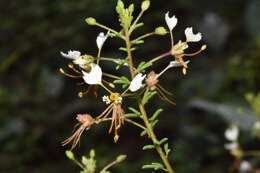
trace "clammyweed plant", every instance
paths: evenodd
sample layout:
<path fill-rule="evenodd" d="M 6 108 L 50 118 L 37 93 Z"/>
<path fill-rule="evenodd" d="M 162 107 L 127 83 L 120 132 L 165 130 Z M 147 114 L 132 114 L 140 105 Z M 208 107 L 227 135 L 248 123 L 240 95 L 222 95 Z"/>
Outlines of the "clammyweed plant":
<path fill-rule="evenodd" d="M 107 105 L 99 115 L 95 115 L 87 113 L 77 115 L 78 126 L 73 135 L 63 142 L 63 146 L 72 142 L 72 149 L 74 149 L 78 143 L 83 132 L 95 125 L 105 122 L 111 122 L 109 133 L 113 133 L 114 142 L 117 142 L 119 138 L 119 130 L 125 123 L 129 123 L 141 129 L 141 136 L 147 136 L 152 142 L 142 148 L 145 150 L 156 150 L 162 162 L 155 162 L 141 167 L 145 169 L 164 170 L 165 172 L 174 173 L 174 170 L 169 161 L 168 157 L 170 150 L 167 142 L 168 138 L 158 138 L 154 131 L 154 127 L 158 122 L 158 116 L 163 110 L 159 107 L 152 115 L 148 115 L 145 107 L 152 98 L 156 95 L 163 100 L 173 104 L 175 103 L 170 99 L 171 93 L 162 87 L 159 83 L 160 76 L 164 75 L 168 69 L 180 67 L 184 76 L 187 72 L 189 60 L 185 60 L 185 58 L 194 56 L 206 49 L 206 45 L 202 45 L 200 49 L 193 53 L 184 53 L 191 42 L 199 42 L 202 37 L 201 33 L 194 34 L 192 27 L 185 28 L 185 32 L 186 40 L 174 43 L 173 32 L 178 20 L 175 16 L 170 17 L 168 11 L 165 15 L 165 19 L 168 29 L 161 26 L 155 28 L 152 32 L 146 33 L 135 38 L 131 35 L 145 24 L 139 21 L 143 15 L 148 9 L 150 5 L 150 0 L 143 1 L 141 5 L 141 11 L 137 17 L 133 17 L 134 7 L 133 3 L 126 8 L 122 1 L 118 0 L 116 7 L 121 29 L 117 31 L 96 21 L 96 19 L 91 17 L 86 18 L 86 24 L 104 29 L 107 34 L 101 33 L 97 36 L 96 42 L 98 50 L 97 56 L 82 54 L 78 51 L 68 51 L 68 53 L 61 52 L 62 56 L 73 61 L 67 65 L 74 74 L 67 73 L 61 68 L 60 72 L 69 77 L 82 79 L 84 83 L 89 85 L 88 90 L 79 92 L 80 97 L 85 96 L 89 91 L 93 91 L 97 98 L 97 101 L 102 101 Z M 148 59 L 142 62 L 137 65 L 135 61 L 139 58 L 133 56 L 132 52 L 136 51 L 138 46 L 144 43 L 145 39 L 154 35 L 163 36 L 169 34 L 171 42 L 170 49 L 164 53 L 156 57 Z M 115 58 L 107 57 L 102 54 L 102 48 L 107 39 L 112 39 L 114 38 L 123 40 L 125 44 L 118 49 L 126 53 L 126 58 Z M 110 62 L 115 63 L 115 71 L 121 68 L 128 68 L 129 73 L 124 76 L 118 76 L 114 74 L 110 74 L 103 71 L 105 62 Z M 150 69 L 159 61 L 167 61 L 170 63 L 160 72 L 156 72 Z M 106 94 L 100 100 L 97 95 L 101 88 Z M 135 99 L 134 105 L 125 104 L 127 99 Z"/>

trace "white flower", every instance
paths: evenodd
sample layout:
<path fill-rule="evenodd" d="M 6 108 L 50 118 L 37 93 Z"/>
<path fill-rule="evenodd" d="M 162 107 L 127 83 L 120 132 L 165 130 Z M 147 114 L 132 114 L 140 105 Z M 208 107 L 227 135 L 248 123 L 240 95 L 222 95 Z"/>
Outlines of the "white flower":
<path fill-rule="evenodd" d="M 186 41 L 189 42 L 197 42 L 201 40 L 202 38 L 202 37 L 201 33 L 194 34 L 193 32 L 193 28 L 191 27 L 185 29 Z"/>
<path fill-rule="evenodd" d="M 236 142 L 231 142 L 233 143 L 228 143 L 224 145 L 224 148 L 228 150 L 235 150 L 239 148 L 239 144 Z"/>
<path fill-rule="evenodd" d="M 74 51 L 69 50 L 67 54 L 63 52 L 60 52 L 63 57 L 71 59 L 75 59 L 73 60 L 80 58 L 81 56 L 81 52 L 77 51 L 74 50 Z"/>
<path fill-rule="evenodd" d="M 143 75 L 140 73 L 136 75 L 131 82 L 129 87 L 130 91 L 134 92 L 138 90 L 143 86 L 142 82 L 146 76 L 147 75 Z"/>
<path fill-rule="evenodd" d="M 165 20 L 168 27 L 171 32 L 176 25 L 178 20 L 177 19 L 175 16 L 170 17 L 169 14 L 169 13 L 168 11 L 165 15 Z"/>
<path fill-rule="evenodd" d="M 108 36 L 108 34 L 105 35 L 102 31 L 101 34 L 100 32 L 96 39 L 96 42 L 98 49 L 101 49 Z"/>
<path fill-rule="evenodd" d="M 90 85 L 101 84 L 102 78 L 102 71 L 99 65 L 95 64 L 91 64 L 91 68 L 90 72 L 88 72 L 82 71 L 83 75 L 83 78 L 86 83 Z"/>
<path fill-rule="evenodd" d="M 102 97 L 102 101 L 106 103 L 106 104 L 110 104 L 111 103 L 111 99 L 110 101 L 109 96 L 105 95 Z"/>
<path fill-rule="evenodd" d="M 225 131 L 225 136 L 227 140 L 232 141 L 237 141 L 239 134 L 239 130 L 237 126 L 233 125 Z"/>
<path fill-rule="evenodd" d="M 242 172 L 247 172 L 251 171 L 252 167 L 251 163 L 247 161 L 243 160 L 240 164 L 239 170 Z"/>

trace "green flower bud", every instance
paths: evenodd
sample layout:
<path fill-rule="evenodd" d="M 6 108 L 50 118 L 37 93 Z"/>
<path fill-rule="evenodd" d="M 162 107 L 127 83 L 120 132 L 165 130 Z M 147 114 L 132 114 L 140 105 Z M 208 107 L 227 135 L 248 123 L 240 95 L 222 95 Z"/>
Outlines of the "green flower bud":
<path fill-rule="evenodd" d="M 116 158 L 116 162 L 119 162 L 117 163 L 124 161 L 126 159 L 127 155 L 120 155 Z"/>
<path fill-rule="evenodd" d="M 95 25 L 96 23 L 96 19 L 92 17 L 89 17 L 85 19 L 86 23 L 89 25 Z"/>
<path fill-rule="evenodd" d="M 160 35 L 166 35 L 167 34 L 167 30 L 163 27 L 161 25 L 159 28 L 158 26 L 155 30 L 155 34 Z"/>
<path fill-rule="evenodd" d="M 150 0 L 146 0 L 142 2 L 141 8 L 144 12 L 145 11 L 150 7 Z"/>
<path fill-rule="evenodd" d="M 65 153 L 68 158 L 72 160 L 74 160 L 74 155 L 71 151 L 67 150 Z"/>
<path fill-rule="evenodd" d="M 90 158 L 94 158 L 95 156 L 95 151 L 92 149 L 90 152 Z"/>

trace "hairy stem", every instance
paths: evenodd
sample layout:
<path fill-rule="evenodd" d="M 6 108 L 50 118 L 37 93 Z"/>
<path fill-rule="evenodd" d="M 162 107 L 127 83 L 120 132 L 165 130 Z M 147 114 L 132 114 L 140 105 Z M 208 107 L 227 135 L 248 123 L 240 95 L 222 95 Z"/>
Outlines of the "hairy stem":
<path fill-rule="evenodd" d="M 139 102 L 139 108 L 141 112 L 144 123 L 148 134 L 154 145 L 156 150 L 165 166 L 166 169 L 168 173 L 175 173 L 166 155 L 160 145 L 158 145 L 158 140 L 154 132 L 151 124 L 149 121 L 146 111 L 142 102 Z M 131 51 L 131 43 L 129 30 L 126 29 L 125 32 L 125 39 L 127 51 L 127 57 L 129 62 L 129 66 L 132 79 L 133 79 L 135 75 L 135 71 L 134 70 L 135 68 L 133 63 L 133 59 Z M 168 53 L 166 53 L 156 58 L 156 60 L 168 55 Z"/>
<path fill-rule="evenodd" d="M 137 38 L 131 41 L 133 43 L 137 42 L 138 41 L 153 35 L 155 34 L 155 32 L 152 32 L 145 34 L 141 36 L 140 36 Z"/>
<path fill-rule="evenodd" d="M 164 164 L 166 168 L 169 173 L 175 173 L 175 172 L 172 167 L 166 155 L 160 145 L 158 145 L 158 140 L 149 121 L 146 111 L 143 104 L 140 101 L 139 106 L 139 108 L 141 112 L 143 120 L 147 130 L 147 132 L 155 147 L 155 148 Z"/>
<path fill-rule="evenodd" d="M 127 55 L 128 55 L 127 57 L 130 69 L 131 76 L 133 79 L 135 75 L 134 66 L 132 55 L 131 48 L 131 44 L 129 32 L 128 30 L 125 30 L 125 40 L 127 51 Z"/>

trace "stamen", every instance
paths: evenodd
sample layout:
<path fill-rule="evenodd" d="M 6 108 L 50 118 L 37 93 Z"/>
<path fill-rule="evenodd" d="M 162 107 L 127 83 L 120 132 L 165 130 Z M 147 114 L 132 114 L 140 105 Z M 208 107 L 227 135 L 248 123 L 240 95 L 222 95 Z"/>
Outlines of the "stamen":
<path fill-rule="evenodd" d="M 60 73 L 61 73 L 66 76 L 68 77 L 75 78 L 81 78 L 83 76 L 75 76 L 67 73 L 61 68 L 59 69 Z"/>
<path fill-rule="evenodd" d="M 101 83 L 100 86 L 104 88 L 106 90 L 111 94 L 113 92 L 109 90 L 105 85 Z"/>
<path fill-rule="evenodd" d="M 78 85 L 78 86 L 86 84 L 85 82 L 80 82 L 75 84 Z"/>
<path fill-rule="evenodd" d="M 103 79 L 102 80 L 103 82 L 107 84 L 112 88 L 115 88 L 115 85 L 113 83 L 106 81 Z"/>
<path fill-rule="evenodd" d="M 69 62 L 68 67 L 74 71 L 75 72 L 79 74 L 83 74 L 79 71 L 78 71 L 72 63 L 70 63 Z"/>
<path fill-rule="evenodd" d="M 175 106 L 176 104 L 167 97 L 159 88 L 157 88 L 157 92 L 159 97 L 163 100 Z"/>
<path fill-rule="evenodd" d="M 194 56 L 200 53 L 206 49 L 207 47 L 208 46 L 204 45 L 200 48 L 201 49 L 196 52 L 189 54 L 184 54 L 184 56 L 190 56 L 188 57 Z"/>
<path fill-rule="evenodd" d="M 111 109 L 113 105 L 114 104 L 110 104 L 97 118 L 96 116 L 96 119 L 100 119 L 103 115 L 105 115 L 108 110 L 109 112 L 109 109 Z"/>
<path fill-rule="evenodd" d="M 157 87 L 158 88 L 163 92 L 168 95 L 172 95 L 171 96 L 174 94 L 164 88 L 159 84 L 156 85 Z"/>

